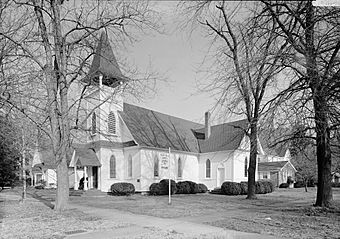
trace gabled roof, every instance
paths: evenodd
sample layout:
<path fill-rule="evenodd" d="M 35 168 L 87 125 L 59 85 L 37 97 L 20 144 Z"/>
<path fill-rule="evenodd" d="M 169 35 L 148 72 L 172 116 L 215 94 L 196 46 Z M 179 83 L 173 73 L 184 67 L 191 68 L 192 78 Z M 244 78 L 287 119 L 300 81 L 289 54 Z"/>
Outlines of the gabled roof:
<path fill-rule="evenodd" d="M 278 171 L 286 165 L 289 161 L 277 161 L 275 162 L 259 162 L 258 165 L 258 171 L 261 172 L 265 171 L 268 172 L 273 172 Z"/>
<path fill-rule="evenodd" d="M 123 108 L 123 112 L 119 112 L 121 116 L 137 144 L 141 146 L 147 146 L 167 149 L 167 148 L 171 147 L 171 149 L 192 152 L 199 152 L 198 142 L 191 129 L 201 128 L 203 125 L 197 123 L 161 113 L 130 104 L 124 103 Z"/>
<path fill-rule="evenodd" d="M 164 114 L 130 104 L 124 103 L 123 108 L 123 112 L 119 112 L 126 125 L 130 131 L 132 136 L 138 145 L 167 149 L 169 146 L 171 149 L 199 153 L 214 152 L 228 150 L 236 150 L 239 146 L 243 138 L 248 125 L 247 120 L 243 120 L 217 125 L 211 127 L 211 134 L 208 140 L 202 139 L 202 134 L 204 137 L 204 126 L 201 124 Z"/>
<path fill-rule="evenodd" d="M 100 39 L 98 43 L 94 57 L 87 77 L 86 77 L 85 81 L 92 81 L 98 83 L 99 81 L 99 75 L 102 75 L 103 77 L 102 81 L 105 85 L 114 87 L 120 82 L 126 81 L 127 79 L 121 72 L 119 67 L 115 56 L 111 47 L 107 34 L 104 32 L 102 32 Z"/>
<path fill-rule="evenodd" d="M 199 148 L 201 153 L 213 152 L 229 150 L 235 150 L 239 147 L 242 140 L 248 127 L 248 122 L 245 118 L 244 120 L 242 120 L 211 126 L 211 133 L 209 139 L 198 139 Z M 204 128 L 193 130 L 197 133 L 202 134 L 204 133 Z"/>
<path fill-rule="evenodd" d="M 75 151 L 74 158 L 72 158 L 73 162 L 70 162 L 74 164 L 75 162 L 77 166 L 101 166 L 101 165 L 97 156 L 93 148 L 76 148 L 74 149 Z M 74 166 L 73 164 L 72 166 Z"/>

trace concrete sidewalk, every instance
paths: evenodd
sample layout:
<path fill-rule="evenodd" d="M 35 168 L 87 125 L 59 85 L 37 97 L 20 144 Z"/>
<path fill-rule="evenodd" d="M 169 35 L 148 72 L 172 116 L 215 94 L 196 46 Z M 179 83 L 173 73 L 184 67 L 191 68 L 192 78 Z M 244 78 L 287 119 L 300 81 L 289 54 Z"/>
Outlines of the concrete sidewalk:
<path fill-rule="evenodd" d="M 72 207 L 80 210 L 88 214 L 99 217 L 106 220 L 113 220 L 118 223 L 131 224 L 129 226 L 108 231 L 96 231 L 76 234 L 65 237 L 71 239 L 79 238 L 86 239 L 95 238 L 99 239 L 118 238 L 215 238 L 238 239 L 271 239 L 278 238 L 272 236 L 228 230 L 222 228 L 201 224 L 178 220 L 179 219 L 168 219 L 155 217 L 144 215 L 139 215 L 127 212 L 123 212 L 115 209 L 103 209 L 91 207 L 86 207 L 72 204 Z"/>

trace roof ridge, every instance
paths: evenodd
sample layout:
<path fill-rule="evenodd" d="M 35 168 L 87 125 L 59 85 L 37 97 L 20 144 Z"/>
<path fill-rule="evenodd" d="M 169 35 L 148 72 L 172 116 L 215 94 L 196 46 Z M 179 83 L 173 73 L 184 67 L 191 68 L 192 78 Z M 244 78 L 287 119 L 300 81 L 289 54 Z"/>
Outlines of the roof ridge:
<path fill-rule="evenodd" d="M 126 104 L 131 106 L 140 108 L 146 110 L 151 111 L 151 112 L 165 116 L 170 116 L 168 117 L 174 118 L 176 119 L 185 121 L 199 125 L 204 126 L 204 124 L 198 123 L 187 119 L 181 118 L 177 116 L 175 116 L 168 114 L 157 111 L 156 111 L 152 109 L 147 108 L 132 104 L 124 102 L 123 105 Z M 123 113 L 124 111 L 124 106 L 123 108 Z"/>

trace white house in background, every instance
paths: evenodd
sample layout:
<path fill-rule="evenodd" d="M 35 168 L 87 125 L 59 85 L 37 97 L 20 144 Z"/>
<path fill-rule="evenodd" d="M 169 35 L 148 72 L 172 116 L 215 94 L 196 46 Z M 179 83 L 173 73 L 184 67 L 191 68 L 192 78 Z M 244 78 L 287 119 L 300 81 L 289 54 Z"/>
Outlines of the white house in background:
<path fill-rule="evenodd" d="M 210 189 L 221 186 L 224 181 L 232 181 L 236 182 L 247 181 L 250 143 L 245 133 L 248 127 L 247 121 L 243 120 L 216 125 L 210 125 L 209 113 L 205 113 L 205 124 L 200 124 L 123 102 L 122 94 L 117 86 L 128 79 L 122 75 L 108 40 L 107 35 L 102 33 L 88 76 L 84 81 L 89 86 L 81 104 L 84 109 L 82 116 L 85 120 L 85 127 L 89 131 L 85 134 L 80 134 L 74 140 L 79 142 L 73 145 L 72 158 L 70 164 L 70 186 L 78 189 L 81 178 L 85 178 L 84 190 L 95 188 L 105 192 L 109 191 L 112 184 L 119 182 L 129 182 L 134 184 L 136 191 L 144 192 L 149 190 L 151 184 L 169 176 L 176 181 L 188 180 L 205 184 Z M 170 170 L 162 170 L 160 159 L 171 148 L 170 161 Z M 258 153 L 263 156 L 265 155 L 259 141 Z M 80 90 L 74 89 L 73 94 L 79 94 Z M 258 179 L 258 171 L 255 178 Z"/>
<path fill-rule="evenodd" d="M 258 169 L 258 179 L 269 179 L 274 182 L 274 186 L 278 186 L 283 183 L 286 183 L 289 176 L 295 178 L 295 174 L 297 171 L 291 162 L 290 150 L 282 145 L 279 145 L 271 148 L 267 147 L 264 149 L 270 154 L 259 156 Z"/>

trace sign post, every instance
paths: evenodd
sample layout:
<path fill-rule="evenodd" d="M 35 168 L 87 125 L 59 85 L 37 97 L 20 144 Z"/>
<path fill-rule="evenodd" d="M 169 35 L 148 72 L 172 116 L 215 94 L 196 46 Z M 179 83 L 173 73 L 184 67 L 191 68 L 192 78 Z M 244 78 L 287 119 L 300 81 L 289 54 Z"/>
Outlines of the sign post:
<path fill-rule="evenodd" d="M 168 204 L 171 205 L 171 178 L 170 163 L 171 163 L 170 160 L 170 155 L 171 151 L 170 150 L 170 146 L 169 148 L 169 158 L 168 156 L 169 160 L 169 170 L 168 168 L 169 172 L 169 200 Z"/>
<path fill-rule="evenodd" d="M 167 153 L 162 153 L 160 154 L 161 160 L 161 169 L 166 170 L 168 170 L 169 178 L 169 201 L 168 203 L 170 206 L 171 202 L 171 182 L 170 175 L 171 177 L 170 170 L 170 146 L 169 148 L 169 152 Z"/>

